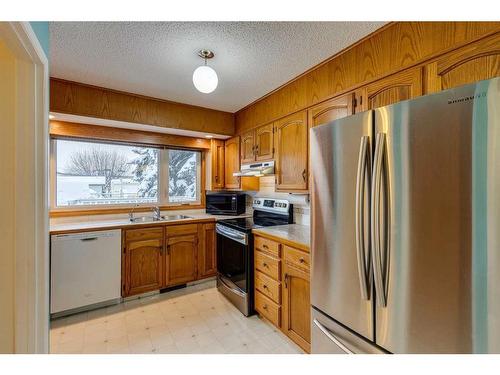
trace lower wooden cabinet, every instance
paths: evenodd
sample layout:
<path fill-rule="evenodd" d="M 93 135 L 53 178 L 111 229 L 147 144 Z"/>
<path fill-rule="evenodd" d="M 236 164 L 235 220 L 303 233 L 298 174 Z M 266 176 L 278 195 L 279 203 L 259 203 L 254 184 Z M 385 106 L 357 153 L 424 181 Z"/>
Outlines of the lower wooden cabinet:
<path fill-rule="evenodd" d="M 123 296 L 130 296 L 160 289 L 164 283 L 164 269 L 163 265 L 164 259 L 163 255 L 164 247 L 164 231 L 163 227 L 154 227 L 129 230 L 124 231 L 123 242 L 122 271 L 122 292 Z"/>
<path fill-rule="evenodd" d="M 200 223 L 171 225 L 140 228 L 123 230 L 122 278 L 122 296 L 127 297 L 181 284 L 216 275 L 216 246 L 215 223 L 211 222 Z"/>
<path fill-rule="evenodd" d="M 283 280 L 282 330 L 294 341 L 306 351 L 310 351 L 311 322 L 310 315 L 310 276 L 308 271 L 304 271 L 286 263 L 285 263 L 282 270 L 283 274 L 282 278 Z"/>
<path fill-rule="evenodd" d="M 187 224 L 185 225 L 175 225 L 166 227 L 166 280 L 165 285 L 168 287 L 196 280 L 197 276 L 198 237 L 198 224 Z"/>
<path fill-rule="evenodd" d="M 297 248 L 260 235 L 254 235 L 255 301 L 255 308 L 259 315 L 267 320 L 277 327 L 305 351 L 310 353 L 310 279 L 309 250 L 303 247 Z"/>
<path fill-rule="evenodd" d="M 216 240 L 215 223 L 208 223 L 199 226 L 199 237 L 198 262 L 198 279 L 215 276 L 217 272 L 216 261 Z"/>

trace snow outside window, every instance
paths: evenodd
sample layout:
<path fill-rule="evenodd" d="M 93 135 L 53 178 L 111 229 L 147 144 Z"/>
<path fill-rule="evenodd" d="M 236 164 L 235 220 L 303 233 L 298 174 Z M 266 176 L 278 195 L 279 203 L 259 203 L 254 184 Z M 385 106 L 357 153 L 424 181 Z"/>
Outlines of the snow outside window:
<path fill-rule="evenodd" d="M 136 204 L 153 205 L 195 204 L 200 202 L 201 162 L 201 152 L 197 151 L 166 149 L 136 145 L 76 140 L 58 139 L 52 141 L 52 189 L 51 202 L 53 208 L 69 208 L 79 206 L 128 206 Z"/>

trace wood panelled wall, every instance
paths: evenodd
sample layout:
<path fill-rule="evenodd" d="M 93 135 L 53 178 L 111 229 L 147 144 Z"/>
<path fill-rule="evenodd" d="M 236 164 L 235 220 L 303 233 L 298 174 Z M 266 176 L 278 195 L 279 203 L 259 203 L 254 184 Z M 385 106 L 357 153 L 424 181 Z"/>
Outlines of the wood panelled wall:
<path fill-rule="evenodd" d="M 251 129 L 278 119 L 364 85 L 407 68 L 431 62 L 439 56 L 493 33 L 500 33 L 500 22 L 395 22 L 387 25 L 356 44 L 336 55 L 236 113 L 236 134 L 240 134 Z M 427 82 L 423 82 L 424 92 L 434 92 L 436 88 L 426 88 Z"/>
<path fill-rule="evenodd" d="M 234 135 L 234 114 L 226 112 L 153 98 L 59 79 L 50 78 L 50 110 L 53 112 L 112 120 L 150 125 L 162 127 L 229 135 Z"/>

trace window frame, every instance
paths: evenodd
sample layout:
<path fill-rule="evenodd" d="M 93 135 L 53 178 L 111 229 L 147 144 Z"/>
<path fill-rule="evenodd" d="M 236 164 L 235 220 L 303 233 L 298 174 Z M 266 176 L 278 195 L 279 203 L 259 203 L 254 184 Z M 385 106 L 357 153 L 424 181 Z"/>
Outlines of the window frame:
<path fill-rule="evenodd" d="M 50 178 L 49 201 L 50 213 L 54 216 L 68 214 L 83 214 L 102 213 L 103 211 L 111 213 L 127 212 L 134 208 L 137 211 L 146 211 L 152 207 L 157 206 L 164 210 L 173 209 L 196 209 L 204 207 L 205 177 L 205 154 L 204 149 L 187 148 L 163 145 L 143 144 L 136 142 L 97 139 L 74 137 L 58 137 L 50 137 L 50 150 L 49 154 L 50 162 Z M 123 145 L 154 148 L 159 149 L 158 164 L 158 200 L 155 202 L 112 204 L 83 205 L 57 206 L 57 140 L 63 140 L 80 142 Z M 198 153 L 197 162 L 197 197 L 196 201 L 186 202 L 169 202 L 168 195 L 169 186 L 168 181 L 169 177 L 168 172 L 168 150 L 182 150 L 196 152 Z"/>

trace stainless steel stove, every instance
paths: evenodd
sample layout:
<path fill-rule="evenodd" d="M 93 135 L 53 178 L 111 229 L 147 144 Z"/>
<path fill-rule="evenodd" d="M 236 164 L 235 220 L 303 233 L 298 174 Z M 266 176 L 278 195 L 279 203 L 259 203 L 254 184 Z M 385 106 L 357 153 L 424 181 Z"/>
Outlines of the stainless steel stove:
<path fill-rule="evenodd" d="M 253 240 L 252 229 L 293 223 L 293 205 L 286 200 L 267 198 L 255 198 L 253 202 L 253 217 L 221 220 L 216 223 L 217 241 L 217 267 L 218 271 L 217 284 L 218 290 L 226 296 L 244 315 L 248 316 L 254 314 L 253 303 L 253 287 L 254 283 L 253 266 Z"/>

